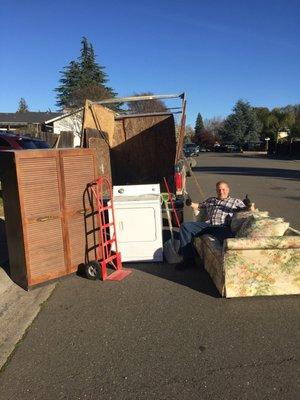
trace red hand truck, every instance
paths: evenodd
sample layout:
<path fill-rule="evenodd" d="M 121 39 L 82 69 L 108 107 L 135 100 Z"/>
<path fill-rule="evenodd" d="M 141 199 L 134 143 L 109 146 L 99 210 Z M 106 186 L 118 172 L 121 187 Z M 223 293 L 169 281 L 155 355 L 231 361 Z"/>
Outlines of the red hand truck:
<path fill-rule="evenodd" d="M 109 180 L 105 177 L 100 177 L 89 185 L 91 203 L 96 206 L 97 213 L 98 231 L 99 232 L 96 253 L 96 259 L 85 264 L 85 271 L 87 278 L 94 280 L 99 279 L 120 281 L 130 274 L 132 271 L 128 269 L 124 270 L 122 268 L 121 255 L 118 251 L 117 238 L 115 224 L 114 208 L 113 201 L 112 188 Z M 111 266 L 116 270 L 108 276 L 107 272 L 107 267 L 109 265 Z M 104 194 L 109 198 L 109 202 L 105 202 L 104 198 Z"/>

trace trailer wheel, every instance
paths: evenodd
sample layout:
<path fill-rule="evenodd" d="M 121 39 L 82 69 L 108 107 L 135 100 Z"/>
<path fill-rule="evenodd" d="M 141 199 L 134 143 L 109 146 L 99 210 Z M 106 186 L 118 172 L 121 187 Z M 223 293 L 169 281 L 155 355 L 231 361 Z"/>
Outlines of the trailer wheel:
<path fill-rule="evenodd" d="M 99 280 L 101 276 L 101 269 L 100 264 L 96 261 L 91 261 L 85 265 L 85 269 L 86 277 L 91 280 Z"/>

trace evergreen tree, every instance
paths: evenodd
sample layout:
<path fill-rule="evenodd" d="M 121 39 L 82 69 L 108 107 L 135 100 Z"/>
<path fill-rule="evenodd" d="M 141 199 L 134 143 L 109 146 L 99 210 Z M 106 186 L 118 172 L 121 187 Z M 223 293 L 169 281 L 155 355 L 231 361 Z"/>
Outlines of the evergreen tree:
<path fill-rule="evenodd" d="M 60 86 L 54 90 L 58 93 L 57 98 L 58 98 L 57 105 L 62 108 L 66 107 L 67 108 L 73 108 L 77 106 L 76 102 L 73 95 L 74 92 L 80 89 L 81 73 L 81 69 L 79 63 L 75 61 L 71 61 L 67 67 L 64 67 L 64 71 L 61 72 L 63 76 L 59 81 L 60 82 Z"/>
<path fill-rule="evenodd" d="M 80 55 L 77 61 L 71 61 L 70 64 L 61 71 L 62 76 L 60 80 L 60 86 L 54 90 L 57 92 L 57 105 L 62 108 L 74 108 L 82 106 L 87 98 L 94 101 L 117 96 L 115 91 L 106 85 L 108 79 L 107 75 L 104 71 L 105 67 L 98 65 L 95 56 L 93 46 L 88 41 L 86 37 L 82 37 Z"/>
<path fill-rule="evenodd" d="M 259 142 L 259 135 L 261 131 L 262 125 L 257 116 L 255 110 L 251 107 L 249 103 L 242 100 L 239 100 L 235 105 L 233 109 L 233 113 L 228 116 L 225 121 L 224 126 L 221 132 L 221 135 L 223 142 L 236 144 L 242 146 L 249 142 Z"/>
<path fill-rule="evenodd" d="M 194 131 L 195 132 L 194 137 L 194 142 L 198 144 L 202 143 L 201 142 L 201 135 L 203 134 L 204 130 L 204 125 L 202 117 L 200 113 L 197 114 L 197 116 Z"/>
<path fill-rule="evenodd" d="M 29 111 L 29 109 L 25 99 L 23 98 L 22 97 L 19 101 L 17 112 L 20 113 L 24 113 Z"/>
<path fill-rule="evenodd" d="M 195 128 L 195 134 L 197 137 L 201 135 L 201 131 L 202 133 L 204 129 L 204 125 L 202 117 L 200 113 L 199 112 L 196 119 Z"/>

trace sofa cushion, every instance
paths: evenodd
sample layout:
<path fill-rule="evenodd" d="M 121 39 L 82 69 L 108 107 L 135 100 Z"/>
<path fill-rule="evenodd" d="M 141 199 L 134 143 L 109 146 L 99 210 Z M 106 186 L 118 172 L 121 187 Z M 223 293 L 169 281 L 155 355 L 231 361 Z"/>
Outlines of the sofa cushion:
<path fill-rule="evenodd" d="M 300 249 L 300 235 L 286 235 L 279 237 L 266 237 L 248 238 L 250 237 L 229 239 L 225 240 L 224 249 L 225 251 L 230 250 L 242 250 L 265 249 Z"/>
<path fill-rule="evenodd" d="M 243 211 L 235 213 L 232 218 L 230 228 L 231 226 L 231 231 L 235 233 L 240 229 L 243 224 L 249 217 L 253 216 L 255 218 L 266 217 L 270 216 L 268 211 L 260 211 L 256 210 L 258 211 Z"/>
<path fill-rule="evenodd" d="M 244 222 L 242 226 L 237 233 L 235 237 L 247 237 L 251 238 L 277 236 L 275 237 L 283 236 L 286 231 L 289 227 L 289 223 L 285 222 L 282 218 L 263 218 L 261 217 L 257 218 L 253 216 L 247 218 Z"/>

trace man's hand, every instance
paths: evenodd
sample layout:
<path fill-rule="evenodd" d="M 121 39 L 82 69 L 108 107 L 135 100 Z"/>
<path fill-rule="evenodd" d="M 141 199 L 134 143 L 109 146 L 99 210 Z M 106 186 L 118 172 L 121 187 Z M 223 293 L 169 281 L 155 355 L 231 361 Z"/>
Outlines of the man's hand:
<path fill-rule="evenodd" d="M 192 202 L 191 197 L 190 199 L 189 195 L 185 202 L 185 205 L 190 207 L 194 210 L 198 210 L 198 206 L 199 208 L 200 203 L 196 203 Z"/>
<path fill-rule="evenodd" d="M 191 208 L 195 210 L 198 210 L 199 206 L 199 203 L 193 203 L 192 201 L 191 206 Z"/>

